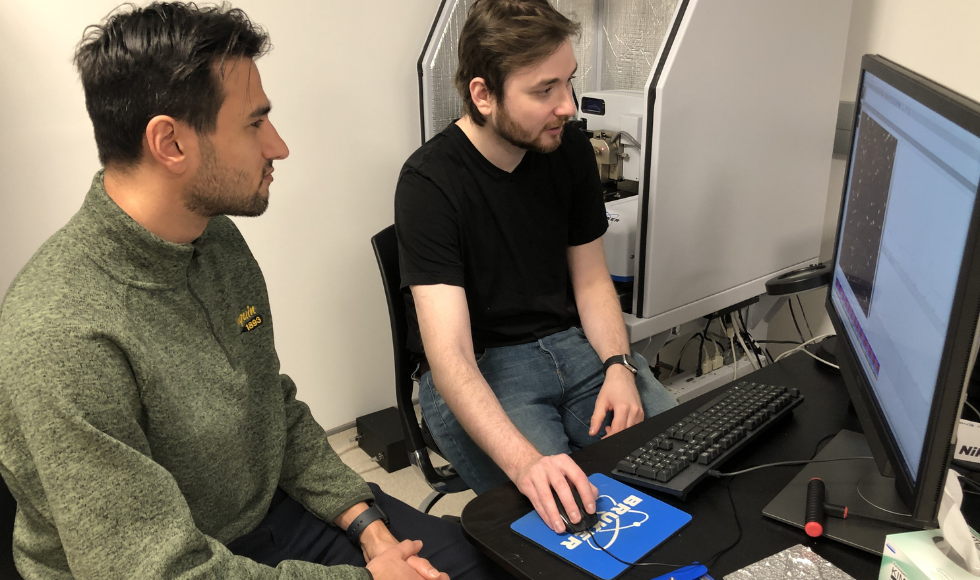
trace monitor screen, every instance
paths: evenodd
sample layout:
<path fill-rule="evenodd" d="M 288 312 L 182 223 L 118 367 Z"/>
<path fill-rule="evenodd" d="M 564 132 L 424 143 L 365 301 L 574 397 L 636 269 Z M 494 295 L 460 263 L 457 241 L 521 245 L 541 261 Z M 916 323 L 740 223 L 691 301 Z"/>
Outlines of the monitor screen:
<path fill-rule="evenodd" d="M 980 179 L 980 138 L 936 110 L 934 97 L 923 103 L 866 68 L 863 73 L 847 181 L 845 185 L 829 301 L 844 332 L 840 338 L 848 343 L 900 460 L 892 468 L 903 470 L 914 487 L 927 441 L 927 433 L 963 263 Z"/>

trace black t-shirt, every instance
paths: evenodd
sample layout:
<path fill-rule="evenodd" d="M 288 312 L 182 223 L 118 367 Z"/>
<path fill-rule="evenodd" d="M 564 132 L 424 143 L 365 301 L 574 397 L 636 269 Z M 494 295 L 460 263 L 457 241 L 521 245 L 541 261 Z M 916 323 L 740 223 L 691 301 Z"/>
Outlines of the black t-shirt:
<path fill-rule="evenodd" d="M 561 145 L 551 154 L 528 152 L 511 174 L 488 162 L 454 122 L 416 151 L 402 167 L 395 198 L 395 224 L 399 247 L 401 285 L 406 294 L 410 321 L 409 348 L 415 352 L 422 351 L 411 293 L 405 289 L 412 285 L 448 284 L 465 288 L 475 349 L 527 343 L 566 329 L 578 322 L 569 276 L 566 248 L 587 243 L 603 235 L 607 227 L 599 177 L 591 144 L 582 132 L 566 126 Z"/>

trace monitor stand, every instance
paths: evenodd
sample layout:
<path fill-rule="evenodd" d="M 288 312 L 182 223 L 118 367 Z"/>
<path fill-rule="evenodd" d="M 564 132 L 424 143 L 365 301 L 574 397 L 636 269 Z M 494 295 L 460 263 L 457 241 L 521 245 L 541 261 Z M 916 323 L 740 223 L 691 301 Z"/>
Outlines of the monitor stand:
<path fill-rule="evenodd" d="M 894 479 L 880 475 L 873 459 L 808 464 L 763 510 L 763 515 L 800 528 L 804 527 L 806 493 L 809 480 L 817 476 L 825 481 L 826 502 L 849 507 L 847 520 L 827 516 L 824 528 L 824 536 L 878 555 L 882 554 L 886 535 L 923 528 L 923 523 L 914 521 L 907 513 L 908 509 L 899 497 L 894 485 Z M 833 459 L 855 457 L 870 457 L 871 453 L 864 435 L 843 429 L 813 459 Z"/>

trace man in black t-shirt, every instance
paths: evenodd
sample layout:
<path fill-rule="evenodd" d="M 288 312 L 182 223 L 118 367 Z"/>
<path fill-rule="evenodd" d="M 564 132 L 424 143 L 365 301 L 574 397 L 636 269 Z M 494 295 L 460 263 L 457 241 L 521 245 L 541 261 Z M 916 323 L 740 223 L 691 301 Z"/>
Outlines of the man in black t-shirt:
<path fill-rule="evenodd" d="M 424 353 L 431 369 L 420 378 L 420 400 L 425 419 L 441 450 L 478 494 L 510 479 L 528 497 L 545 522 L 557 532 L 565 532 L 552 493 L 552 487 L 575 523 L 581 519 L 569 486 L 575 486 L 587 512 L 595 513 L 596 490 L 567 453 L 676 405 L 638 353 L 631 353 L 619 304 L 605 262 L 602 240 L 607 225 L 594 153 L 586 136 L 564 124 L 575 112 L 571 84 L 577 65 L 569 38 L 580 29 L 542 0 L 478 0 L 472 7 L 460 36 L 456 84 L 464 101 L 465 115 L 416 151 L 402 169 L 396 193 L 395 216 L 403 288 L 409 288 L 419 331 L 411 348 Z"/>

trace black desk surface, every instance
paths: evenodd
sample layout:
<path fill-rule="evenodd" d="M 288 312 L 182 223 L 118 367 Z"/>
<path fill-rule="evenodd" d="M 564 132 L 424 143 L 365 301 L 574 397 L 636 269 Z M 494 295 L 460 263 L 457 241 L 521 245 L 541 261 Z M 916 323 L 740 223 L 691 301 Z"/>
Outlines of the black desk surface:
<path fill-rule="evenodd" d="M 708 572 L 716 579 L 801 542 L 858 580 L 877 577 L 881 558 L 824 538 L 810 539 L 802 530 L 763 517 L 762 508 L 795 476 L 801 466 L 769 468 L 726 479 L 705 478 L 683 501 L 663 493 L 644 490 L 651 495 L 693 515 L 693 521 L 650 553 L 644 561 L 688 564 L 694 561 L 703 562 L 735 540 L 738 533 L 729 487 L 743 535 L 737 545 L 716 560 Z M 726 471 L 769 462 L 810 459 L 822 440 L 844 428 L 860 431 L 842 380 L 815 367 L 819 364 L 801 352 L 744 377 L 753 381 L 799 388 L 806 400 L 794 410 L 794 416 L 768 430 L 757 443 L 747 448 L 721 468 Z M 480 495 L 466 506 L 462 514 L 462 526 L 469 540 L 519 578 L 545 578 L 559 573 L 562 579 L 594 579 L 509 530 L 511 523 L 533 509 L 529 501 L 510 483 Z M 571 454 L 586 473 L 609 473 L 621 458 L 721 392 L 716 390 L 679 406 L 616 435 Z M 669 567 L 648 566 L 631 568 L 618 578 L 625 580 L 647 580 L 671 571 Z"/>

